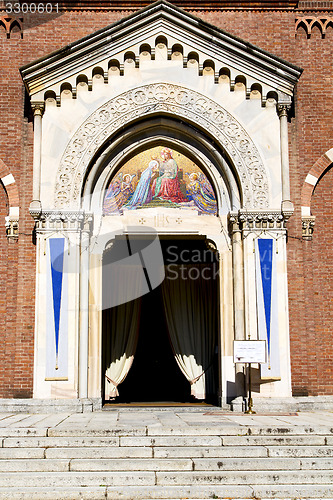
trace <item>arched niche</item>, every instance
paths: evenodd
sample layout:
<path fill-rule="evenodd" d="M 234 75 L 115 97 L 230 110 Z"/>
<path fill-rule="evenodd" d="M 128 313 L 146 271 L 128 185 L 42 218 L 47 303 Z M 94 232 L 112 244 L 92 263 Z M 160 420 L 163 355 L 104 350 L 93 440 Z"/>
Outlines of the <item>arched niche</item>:
<path fill-rule="evenodd" d="M 170 148 L 162 144 L 151 146 L 137 153 L 121 165 L 108 182 L 103 201 L 103 216 L 121 215 L 128 210 L 136 210 L 154 208 L 162 208 L 166 211 L 170 208 L 176 208 L 207 215 L 218 215 L 218 207 L 216 191 L 214 185 L 208 172 L 202 168 L 201 161 L 196 159 L 191 150 L 188 155 L 176 147 Z"/>
<path fill-rule="evenodd" d="M 202 134 L 183 123 L 167 118 L 155 118 L 148 121 L 137 122 L 123 131 L 108 144 L 91 165 L 83 184 L 82 208 L 88 211 L 92 211 L 96 214 L 102 213 L 103 200 L 107 189 L 112 179 L 116 178 L 126 164 L 133 162 L 136 157 L 141 154 L 145 155 L 152 151 L 151 155 L 159 154 L 163 148 L 170 148 L 175 154 L 175 160 L 179 159 L 187 164 L 196 165 L 191 170 L 203 174 L 211 185 L 215 195 L 218 216 L 222 213 L 226 214 L 230 210 L 237 210 L 241 205 L 239 183 L 223 154 L 217 147 Z M 138 174 L 130 169 L 131 175 Z M 188 170 L 184 175 L 192 173 Z M 182 170 L 182 165 L 177 166 Z"/>
<path fill-rule="evenodd" d="M 240 207 L 250 209 L 268 209 L 270 199 L 270 186 L 265 166 L 256 146 L 244 128 L 232 115 L 216 102 L 201 94 L 186 88 L 170 84 L 160 83 L 141 87 L 128 91 L 109 101 L 92 113 L 72 137 L 62 157 L 56 179 L 54 207 L 61 209 L 77 209 L 81 206 L 81 195 L 88 192 L 84 189 L 84 184 L 97 158 L 104 154 L 108 144 L 122 141 L 128 130 L 144 120 L 148 128 L 156 117 L 168 118 L 178 123 L 178 130 L 184 125 L 192 138 L 199 134 L 202 145 L 206 141 L 206 150 L 218 155 L 228 163 L 233 177 L 239 187 Z M 222 163 L 216 160 L 216 165 L 222 175 Z"/>

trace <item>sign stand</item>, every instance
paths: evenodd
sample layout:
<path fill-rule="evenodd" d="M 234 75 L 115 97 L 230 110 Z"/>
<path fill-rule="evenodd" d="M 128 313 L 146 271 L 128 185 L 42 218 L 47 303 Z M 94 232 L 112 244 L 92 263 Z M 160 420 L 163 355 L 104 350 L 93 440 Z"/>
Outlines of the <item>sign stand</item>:
<path fill-rule="evenodd" d="M 234 363 L 248 363 L 248 377 L 249 381 L 248 388 L 248 409 L 244 412 L 247 414 L 254 414 L 256 413 L 253 409 L 252 391 L 251 370 L 251 363 L 266 363 L 266 340 L 247 340 L 234 340 Z"/>
<path fill-rule="evenodd" d="M 247 414 L 256 414 L 256 413 L 253 409 L 253 403 L 251 391 L 251 363 L 248 363 L 249 380 L 248 397 L 248 409 L 244 412 Z"/>

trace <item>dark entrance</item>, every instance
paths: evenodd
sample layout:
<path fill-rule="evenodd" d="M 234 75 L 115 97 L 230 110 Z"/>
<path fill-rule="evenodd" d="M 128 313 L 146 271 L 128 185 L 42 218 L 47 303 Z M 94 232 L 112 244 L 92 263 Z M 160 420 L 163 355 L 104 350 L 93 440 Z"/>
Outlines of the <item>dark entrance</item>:
<path fill-rule="evenodd" d="M 146 403 L 169 403 L 191 404 L 203 402 L 191 397 L 191 385 L 181 370 L 176 360 L 166 312 L 162 288 L 164 283 L 140 298 L 140 314 L 136 318 L 138 329 L 138 340 L 132 365 L 124 381 L 118 386 L 119 395 L 113 402 L 105 401 L 109 404 Z M 174 277 L 177 266 L 184 264 L 184 272 L 180 273 L 177 279 L 187 279 L 191 265 L 204 265 L 206 269 L 205 277 L 214 275 L 214 266 L 218 266 L 217 256 L 209 251 L 205 239 L 169 240 L 160 240 L 166 268 L 170 268 Z M 214 355 L 206 372 L 206 385 L 207 393 L 205 402 L 217 405 L 218 369 L 217 338 L 217 330 L 218 322 L 216 317 L 215 347 Z M 218 303 L 218 277 L 211 280 L 214 300 Z M 108 322 L 103 320 L 103 349 L 107 345 L 106 336 L 110 334 L 105 326 Z M 120 314 L 117 306 L 111 310 L 103 312 L 103 317 L 107 314 Z M 188 304 L 184 304 L 184 314 L 192 314 Z M 217 307 L 211 307 L 209 314 L 217 316 Z M 103 351 L 104 364 L 103 369 L 103 376 L 106 368 L 105 360 L 107 357 Z M 180 300 L 173 296 L 172 300 Z M 123 240 L 119 245 L 124 245 Z"/>
<path fill-rule="evenodd" d="M 149 402 L 153 401 L 160 402 L 166 401 L 175 402 L 190 402 L 190 384 L 181 372 L 173 354 L 164 314 L 161 292 L 160 286 L 142 298 L 138 345 L 136 351 L 133 364 L 125 380 L 119 387 L 120 396 L 118 402 Z"/>

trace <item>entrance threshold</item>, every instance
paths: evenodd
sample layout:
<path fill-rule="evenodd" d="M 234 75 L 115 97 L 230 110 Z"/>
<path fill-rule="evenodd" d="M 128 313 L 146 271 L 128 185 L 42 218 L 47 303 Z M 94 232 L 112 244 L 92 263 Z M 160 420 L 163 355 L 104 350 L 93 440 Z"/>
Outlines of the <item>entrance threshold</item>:
<path fill-rule="evenodd" d="M 103 409 L 122 408 L 129 408 L 133 407 L 140 408 L 144 408 L 148 407 L 150 408 L 171 407 L 201 407 L 216 408 L 215 405 L 204 402 L 195 402 L 191 403 L 173 402 L 168 401 L 166 402 L 144 402 L 122 403 L 112 403 L 106 402 L 103 407 Z"/>

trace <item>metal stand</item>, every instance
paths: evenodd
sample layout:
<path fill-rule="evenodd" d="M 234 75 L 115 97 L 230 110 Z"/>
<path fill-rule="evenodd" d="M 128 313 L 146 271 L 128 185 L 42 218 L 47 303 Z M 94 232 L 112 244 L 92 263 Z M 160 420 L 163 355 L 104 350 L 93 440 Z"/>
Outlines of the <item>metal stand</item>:
<path fill-rule="evenodd" d="M 248 410 L 245 411 L 246 414 L 256 414 L 255 410 L 254 412 L 253 409 L 253 403 L 251 391 L 251 363 L 248 363 L 249 379 L 249 387 L 248 392 L 249 390 L 248 403 Z"/>

